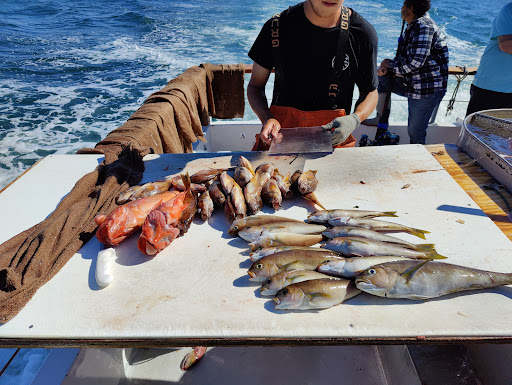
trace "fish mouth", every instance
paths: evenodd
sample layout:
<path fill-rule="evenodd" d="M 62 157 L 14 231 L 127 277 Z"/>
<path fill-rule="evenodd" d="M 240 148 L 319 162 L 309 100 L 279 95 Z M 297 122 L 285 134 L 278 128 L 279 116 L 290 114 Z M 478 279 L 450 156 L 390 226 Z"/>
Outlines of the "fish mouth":
<path fill-rule="evenodd" d="M 370 280 L 361 278 L 356 278 L 355 281 L 356 284 L 362 283 L 365 284 L 372 284 L 372 282 Z"/>
<path fill-rule="evenodd" d="M 282 302 L 281 301 L 278 297 L 275 297 L 271 299 L 278 305 Z"/>

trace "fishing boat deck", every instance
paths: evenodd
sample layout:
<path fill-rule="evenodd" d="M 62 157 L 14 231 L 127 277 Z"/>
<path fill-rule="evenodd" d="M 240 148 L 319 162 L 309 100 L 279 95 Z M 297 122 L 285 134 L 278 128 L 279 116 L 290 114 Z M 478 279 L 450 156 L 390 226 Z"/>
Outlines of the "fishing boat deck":
<path fill-rule="evenodd" d="M 511 287 L 503 287 L 447 297 L 424 302 L 378 298 L 364 293 L 342 305 L 319 312 L 280 312 L 274 310 L 273 302 L 259 296 L 258 286 L 249 282 L 246 271 L 250 264 L 245 241 L 226 235 L 227 225 L 223 212 L 217 211 L 209 224 L 196 220 L 187 234 L 150 260 L 136 250 L 136 237 L 132 237 L 118 247 L 114 283 L 102 290 L 94 282 L 95 257 L 101 247 L 95 238 L 89 241 L 54 278 L 41 288 L 27 305 L 14 319 L 0 327 L 0 346 L 95 347 L 177 346 L 292 345 L 386 344 L 476 341 L 509 342 L 512 336 L 512 325 L 507 321 L 512 316 Z M 337 150 L 330 155 L 272 156 L 255 153 L 243 153 L 256 165 L 264 161 L 274 162 L 284 172 L 298 168 L 318 169 L 319 186 L 316 196 L 328 207 L 352 207 L 398 211 L 396 222 L 432 231 L 427 238 L 450 262 L 488 270 L 509 272 L 512 243 L 469 197 L 486 197 L 483 189 L 474 186 L 465 192 L 446 171 L 456 174 L 458 166 L 476 179 L 466 167 L 467 162 L 451 145 L 439 146 L 401 145 Z M 0 211 L 7 213 L 0 222 L 0 242 L 46 217 L 80 176 L 93 169 L 101 158 L 93 155 L 49 156 L 0 194 Z M 217 154 L 151 154 L 147 159 L 143 183 L 183 170 L 193 172 L 210 167 L 225 167 L 236 164 L 239 153 Z M 303 219 L 314 206 L 298 198 L 285 203 L 280 215 Z M 28 187 L 38 185 L 38 200 L 32 199 L 34 192 Z M 419 238 L 400 233 L 405 240 L 420 242 Z"/>
<path fill-rule="evenodd" d="M 506 215 L 512 211 L 511 205 L 512 203 L 512 195 L 502 186 L 484 169 L 478 164 L 478 160 L 473 159 L 454 144 L 433 144 L 425 146 L 428 150 L 450 175 L 477 204 L 482 210 L 508 238 L 512 240 L 512 225 L 511 220 Z"/>

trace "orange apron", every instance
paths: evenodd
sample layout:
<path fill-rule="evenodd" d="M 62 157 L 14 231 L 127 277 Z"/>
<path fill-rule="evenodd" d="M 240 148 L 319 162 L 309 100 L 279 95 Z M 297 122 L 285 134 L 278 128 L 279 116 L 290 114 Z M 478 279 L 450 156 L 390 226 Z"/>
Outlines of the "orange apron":
<path fill-rule="evenodd" d="M 309 111 L 303 111 L 295 108 L 282 106 L 276 106 L 272 105 L 269 110 L 273 114 L 275 119 L 280 123 L 282 128 L 307 127 L 311 127 L 323 125 L 329 123 L 334 119 L 346 115 L 344 109 Z M 260 134 L 256 134 L 256 141 L 253 147 L 252 151 L 265 151 L 269 149 L 269 146 L 260 139 Z M 351 134 L 346 141 L 334 147 L 336 148 L 349 147 L 355 147 L 356 140 Z"/>

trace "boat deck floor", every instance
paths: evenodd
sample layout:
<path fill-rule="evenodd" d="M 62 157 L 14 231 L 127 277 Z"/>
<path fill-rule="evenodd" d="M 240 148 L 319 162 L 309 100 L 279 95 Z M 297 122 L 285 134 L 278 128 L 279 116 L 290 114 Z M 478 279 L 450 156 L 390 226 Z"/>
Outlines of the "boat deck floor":
<path fill-rule="evenodd" d="M 512 196 L 505 188 L 484 169 L 478 163 L 478 159 L 473 159 L 454 144 L 436 144 L 426 146 L 433 156 L 452 177 L 509 239 L 512 240 L 512 224 L 507 214 L 511 212 Z"/>

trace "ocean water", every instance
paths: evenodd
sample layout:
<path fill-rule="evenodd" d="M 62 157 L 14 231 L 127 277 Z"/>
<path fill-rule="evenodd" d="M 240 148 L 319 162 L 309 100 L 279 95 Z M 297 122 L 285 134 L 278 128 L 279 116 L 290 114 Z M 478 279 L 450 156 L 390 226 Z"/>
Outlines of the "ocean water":
<path fill-rule="evenodd" d="M 247 53 L 265 20 L 296 2 L 281 0 L 249 0 L 242 2 L 234 0 L 197 0 L 193 2 L 178 0 L 111 0 L 107 2 L 93 0 L 86 2 L 78 0 L 2 0 L 0 11 L 0 189 L 43 156 L 56 153 L 72 153 L 81 147 L 92 146 L 125 121 L 150 94 L 164 86 L 166 82 L 191 66 L 205 62 L 218 63 L 251 63 Z M 446 32 L 451 56 L 450 65 L 477 66 L 489 35 L 492 19 L 507 0 L 474 1 L 454 0 L 449 3 L 433 0 L 431 15 Z M 373 1 L 347 0 L 345 4 L 355 9 L 375 26 L 379 37 L 379 61 L 386 57 L 393 57 L 401 24 L 399 2 L 388 0 Z M 437 122 L 453 121 L 464 114 L 471 80 L 470 76 L 461 86 L 455 110 L 451 115 L 445 118 L 446 100 L 441 106 Z M 405 120 L 406 103 L 394 103 L 391 120 Z M 255 116 L 247 105 L 245 120 L 255 120 Z M 456 82 L 452 78 L 447 99 Z"/>

